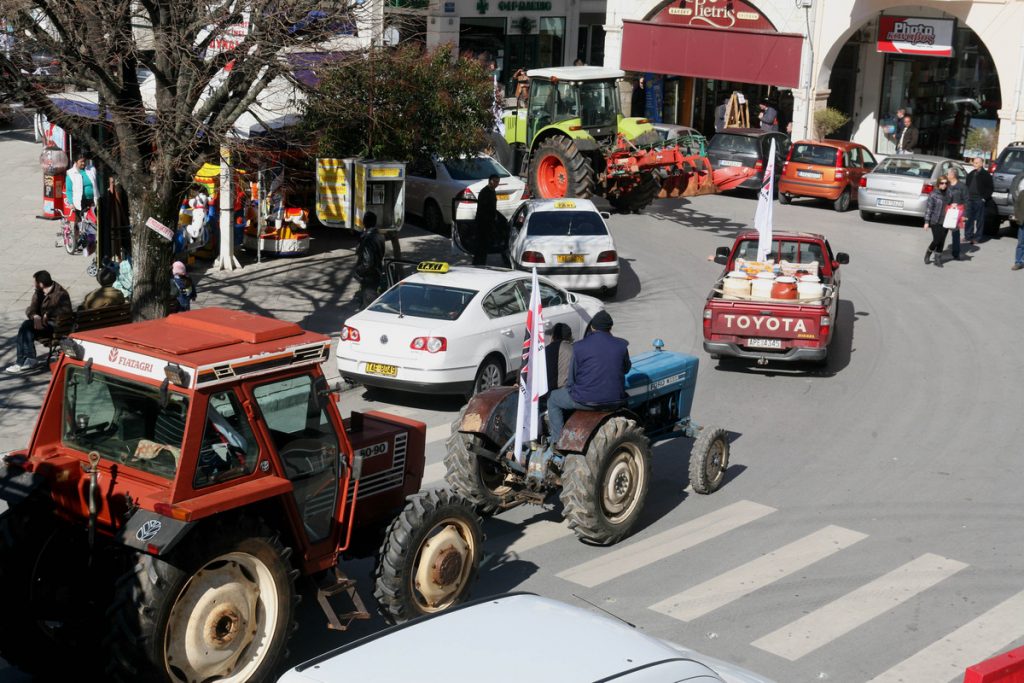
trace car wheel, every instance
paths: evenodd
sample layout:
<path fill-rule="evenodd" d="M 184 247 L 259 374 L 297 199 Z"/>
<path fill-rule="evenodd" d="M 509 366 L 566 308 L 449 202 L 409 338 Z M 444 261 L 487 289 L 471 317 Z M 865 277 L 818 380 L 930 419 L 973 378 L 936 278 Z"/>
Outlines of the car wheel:
<path fill-rule="evenodd" d="M 445 228 L 445 224 L 443 214 L 435 201 L 431 199 L 426 201 L 423 214 L 425 226 L 427 230 L 436 234 L 442 233 Z"/>
<path fill-rule="evenodd" d="M 505 375 L 504 362 L 498 355 L 489 355 L 483 362 L 479 368 L 474 381 L 473 387 L 468 396 L 471 396 L 504 383 Z"/>
<path fill-rule="evenodd" d="M 860 215 L 861 219 L 865 221 L 872 222 L 877 219 L 877 214 L 872 212 L 861 210 Z"/>
<path fill-rule="evenodd" d="M 788 194 L 789 193 L 779 192 L 778 199 L 779 203 L 783 205 L 787 205 L 791 203 L 792 195 Z"/>
<path fill-rule="evenodd" d="M 844 212 L 849 210 L 851 202 L 851 189 L 847 187 L 833 203 L 834 210 L 838 212 Z"/>

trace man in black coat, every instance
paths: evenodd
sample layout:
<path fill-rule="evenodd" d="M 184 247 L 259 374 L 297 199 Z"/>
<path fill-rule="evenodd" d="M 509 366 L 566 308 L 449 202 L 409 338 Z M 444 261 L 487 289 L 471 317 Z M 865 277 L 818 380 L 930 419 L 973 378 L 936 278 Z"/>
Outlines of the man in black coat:
<path fill-rule="evenodd" d="M 912 116 L 906 115 L 903 119 L 904 126 L 896 140 L 896 154 L 913 154 L 917 147 L 918 141 L 918 128 L 912 124 Z"/>
<path fill-rule="evenodd" d="M 489 247 L 493 240 L 497 218 L 497 198 L 495 190 L 500 181 L 500 176 L 493 174 L 488 177 L 488 184 L 478 193 L 475 221 L 475 231 L 473 247 L 473 266 L 486 266 Z"/>
<path fill-rule="evenodd" d="M 975 244 L 983 237 L 986 213 L 986 206 L 993 193 L 993 180 L 991 175 L 984 166 L 984 159 L 977 157 L 972 160 L 973 169 L 967 176 L 966 182 L 968 193 L 967 215 L 964 236 L 967 243 Z"/>
<path fill-rule="evenodd" d="M 377 298 L 383 278 L 383 259 L 385 252 L 384 240 L 377 228 L 377 222 L 376 215 L 372 212 L 366 212 L 363 217 L 363 229 L 357 248 L 357 260 L 355 268 L 355 275 L 360 284 L 359 307 L 361 311 Z"/>

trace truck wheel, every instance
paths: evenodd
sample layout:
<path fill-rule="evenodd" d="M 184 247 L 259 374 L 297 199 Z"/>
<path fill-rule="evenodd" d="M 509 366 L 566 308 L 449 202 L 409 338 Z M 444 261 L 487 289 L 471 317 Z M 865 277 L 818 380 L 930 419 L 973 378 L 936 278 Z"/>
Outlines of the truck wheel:
<path fill-rule="evenodd" d="M 616 197 L 608 197 L 609 202 L 619 213 L 639 213 L 655 200 L 660 190 L 660 185 L 651 174 L 647 174 L 629 191 L 621 194 Z"/>
<path fill-rule="evenodd" d="M 691 454 L 689 466 L 689 477 L 691 486 L 696 493 L 703 494 L 709 494 L 717 490 L 723 482 L 729 459 L 729 445 L 726 429 L 708 426 L 702 429 L 694 444 Z"/>
<path fill-rule="evenodd" d="M 850 209 L 852 190 L 851 188 L 846 188 L 833 203 L 834 210 L 838 212 L 845 212 Z"/>
<path fill-rule="evenodd" d="M 285 654 L 287 642 L 294 628 L 295 609 L 298 599 L 294 583 L 297 573 L 288 562 L 291 552 L 273 531 L 258 519 L 237 518 L 197 530 L 165 558 L 139 553 L 133 567 L 115 583 L 116 598 L 110 612 L 112 628 L 109 657 L 111 673 L 121 679 L 175 682 L 216 680 L 233 683 L 271 679 Z"/>
<path fill-rule="evenodd" d="M 505 473 L 498 464 L 486 458 L 482 458 L 470 451 L 469 445 L 480 437 L 457 432 L 468 406 L 463 408 L 458 417 L 451 425 L 451 434 L 446 444 L 447 450 L 444 460 L 446 471 L 445 479 L 452 489 L 475 505 L 477 513 L 483 516 L 490 516 L 511 505 L 513 501 L 513 493 L 512 488 L 504 484 Z"/>
<path fill-rule="evenodd" d="M 649 441 L 640 426 L 634 420 L 623 417 L 613 417 L 600 426 L 584 454 L 571 454 L 566 457 L 561 498 L 564 508 L 563 515 L 580 540 L 597 545 L 611 545 L 625 537 L 632 529 L 641 513 L 648 490 L 651 470 Z"/>
<path fill-rule="evenodd" d="M 442 611 L 464 600 L 479 569 L 484 538 L 480 520 L 473 512 L 470 503 L 459 496 L 442 489 L 425 491 L 409 496 L 407 505 L 389 527 L 377 561 L 374 594 L 381 615 L 390 623 L 400 623 L 419 616 Z"/>
<path fill-rule="evenodd" d="M 528 177 L 531 194 L 537 198 L 557 198 L 568 197 L 589 198 L 594 194 L 595 178 L 593 169 L 589 161 L 568 137 L 558 135 L 542 141 L 531 155 Z"/>

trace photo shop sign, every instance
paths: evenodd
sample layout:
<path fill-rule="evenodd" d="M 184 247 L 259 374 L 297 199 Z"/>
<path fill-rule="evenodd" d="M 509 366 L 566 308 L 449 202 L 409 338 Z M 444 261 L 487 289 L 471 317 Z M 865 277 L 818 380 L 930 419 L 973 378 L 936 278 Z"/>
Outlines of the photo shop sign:
<path fill-rule="evenodd" d="M 937 57 L 952 57 L 952 46 L 955 33 L 955 20 L 917 17 L 881 16 L 879 22 L 879 30 L 877 46 L 877 52 Z"/>

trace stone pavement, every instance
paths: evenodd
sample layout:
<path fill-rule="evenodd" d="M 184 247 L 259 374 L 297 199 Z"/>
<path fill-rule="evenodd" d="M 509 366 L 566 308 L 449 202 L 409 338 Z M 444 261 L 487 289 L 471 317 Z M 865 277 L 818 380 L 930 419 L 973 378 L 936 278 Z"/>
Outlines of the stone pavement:
<path fill-rule="evenodd" d="M 209 270 L 209 265 L 198 261 L 193 271 L 197 277 L 198 307 L 225 306 L 296 322 L 308 329 L 336 336 L 345 318 L 356 310 L 353 300 L 359 286 L 352 277 L 356 238 L 342 231 L 314 231 L 310 256 L 284 259 L 265 258 L 258 265 L 253 255 L 243 252 L 238 255 L 243 268 L 234 272 Z M 7 207 L 0 249 L 0 268 L 5 275 L 0 281 L 0 362 L 4 367 L 14 361 L 14 337 L 32 296 L 32 273 L 44 269 L 69 290 L 74 306 L 99 285 L 86 272 L 87 260 L 81 256 L 71 256 L 53 245 L 59 222 L 36 219 L 42 208 L 42 179 L 37 160 L 42 147 L 33 140 L 31 128 L 0 132 L 0 206 Z M 25 446 L 47 385 L 49 373 L 39 372 L 24 376 L 0 374 L 0 451 Z M 403 258 L 450 258 L 448 240 L 411 226 L 403 229 L 402 244 Z M 324 365 L 329 375 L 336 373 L 336 365 L 332 361 Z"/>

